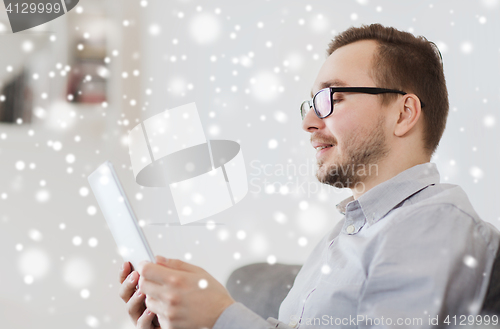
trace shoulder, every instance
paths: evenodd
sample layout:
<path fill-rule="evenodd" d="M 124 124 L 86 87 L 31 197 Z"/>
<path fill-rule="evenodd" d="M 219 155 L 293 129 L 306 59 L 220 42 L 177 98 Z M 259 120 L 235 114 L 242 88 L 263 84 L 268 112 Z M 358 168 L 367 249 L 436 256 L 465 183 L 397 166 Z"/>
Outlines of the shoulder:
<path fill-rule="evenodd" d="M 472 216 L 455 205 L 450 203 L 433 203 L 401 208 L 390 216 L 384 226 L 378 232 L 373 245 L 373 264 L 378 265 L 391 263 L 398 267 L 402 264 L 414 263 L 424 267 L 435 268 L 435 267 L 458 266 L 471 259 L 478 262 L 483 267 L 494 258 L 500 239 L 500 232 L 492 225 Z M 413 266 L 408 267 L 415 271 Z"/>
<path fill-rule="evenodd" d="M 444 240 L 481 241 L 487 245 L 491 244 L 497 246 L 500 239 L 500 231 L 490 223 L 483 221 L 478 215 L 471 204 L 465 192 L 460 186 L 451 184 L 437 184 L 428 187 L 407 201 L 400 207 L 395 209 L 388 214 L 390 224 L 387 230 L 388 235 L 410 233 L 414 237 L 420 235 L 424 236 L 430 241 L 433 237 Z"/>
<path fill-rule="evenodd" d="M 472 219 L 476 221 L 480 220 L 478 215 L 474 209 L 465 191 L 460 186 L 452 184 L 442 183 L 434 184 L 429 186 L 410 198 L 405 204 L 411 208 L 417 207 L 417 208 L 437 205 L 446 208 L 446 205 L 456 208 L 456 210 L 460 210 L 464 215 L 468 215 Z M 430 207 L 435 209 L 437 207 Z"/>

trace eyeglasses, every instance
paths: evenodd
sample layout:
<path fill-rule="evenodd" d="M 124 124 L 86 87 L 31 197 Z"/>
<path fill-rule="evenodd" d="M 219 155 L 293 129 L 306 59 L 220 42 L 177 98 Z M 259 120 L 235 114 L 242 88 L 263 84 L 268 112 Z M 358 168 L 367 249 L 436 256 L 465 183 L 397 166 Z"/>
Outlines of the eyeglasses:
<path fill-rule="evenodd" d="M 336 92 L 351 92 L 371 94 L 375 95 L 385 93 L 397 93 L 405 96 L 407 93 L 402 91 L 390 89 L 371 87 L 328 87 L 317 92 L 311 100 L 305 100 L 300 106 L 302 121 L 312 106 L 318 118 L 322 119 L 327 117 L 333 113 L 334 109 L 334 104 L 340 100 L 332 98 Z M 424 103 L 421 101 L 421 107 L 424 107 Z"/>

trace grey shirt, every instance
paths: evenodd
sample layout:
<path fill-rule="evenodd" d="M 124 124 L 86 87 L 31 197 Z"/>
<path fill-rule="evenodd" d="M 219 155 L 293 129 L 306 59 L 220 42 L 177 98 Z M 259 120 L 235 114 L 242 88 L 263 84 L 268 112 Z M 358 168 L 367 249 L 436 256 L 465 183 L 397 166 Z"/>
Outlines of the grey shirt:
<path fill-rule="evenodd" d="M 227 308 L 218 319 L 213 329 L 308 328 L 416 327 L 423 328 L 448 320 L 448 327 L 453 327 L 453 321 L 459 321 L 461 315 L 475 315 L 479 313 L 486 292 L 493 263 L 500 238 L 500 233 L 493 225 L 480 219 L 474 210 L 462 188 L 456 185 L 440 183 L 440 176 L 434 163 L 423 163 L 410 168 L 369 190 L 356 200 L 351 196 L 337 205 L 337 209 L 345 216 L 317 245 L 299 272 L 290 291 L 280 307 L 278 320 L 273 318 L 263 319 L 240 303 L 236 303 Z"/>

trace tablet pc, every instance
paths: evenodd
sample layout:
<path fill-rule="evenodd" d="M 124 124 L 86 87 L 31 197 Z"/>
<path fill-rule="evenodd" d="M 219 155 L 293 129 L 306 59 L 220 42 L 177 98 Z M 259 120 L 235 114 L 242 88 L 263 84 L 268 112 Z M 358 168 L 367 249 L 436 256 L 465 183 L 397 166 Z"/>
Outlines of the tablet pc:
<path fill-rule="evenodd" d="M 139 225 L 137 219 L 111 162 L 106 161 L 88 176 L 89 183 L 114 239 L 118 247 L 118 251 L 125 261 L 129 261 L 136 270 L 141 261 L 146 260 L 155 263 L 155 258 L 153 253 L 142 230 Z"/>

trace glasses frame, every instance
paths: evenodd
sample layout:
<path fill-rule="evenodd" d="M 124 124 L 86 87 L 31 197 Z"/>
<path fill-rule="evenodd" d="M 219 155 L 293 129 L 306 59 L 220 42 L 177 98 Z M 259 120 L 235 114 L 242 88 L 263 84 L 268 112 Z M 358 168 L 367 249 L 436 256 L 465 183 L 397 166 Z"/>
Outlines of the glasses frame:
<path fill-rule="evenodd" d="M 314 111 L 318 118 L 323 119 L 327 117 L 332 114 L 334 109 L 333 96 L 335 92 L 352 92 L 370 94 L 376 95 L 386 93 L 397 93 L 402 95 L 406 95 L 408 93 L 398 90 L 391 89 L 372 87 L 328 87 L 318 91 L 311 100 L 306 100 L 302 102 L 300 108 L 302 121 L 305 117 L 302 110 L 305 103 L 309 106 L 309 111 L 312 106 Z M 330 92 L 330 104 L 331 106 L 330 111 L 327 115 L 321 116 L 317 110 L 315 106 L 315 99 L 318 94 L 328 88 Z M 425 107 L 424 102 L 420 101 L 421 107 Z"/>

